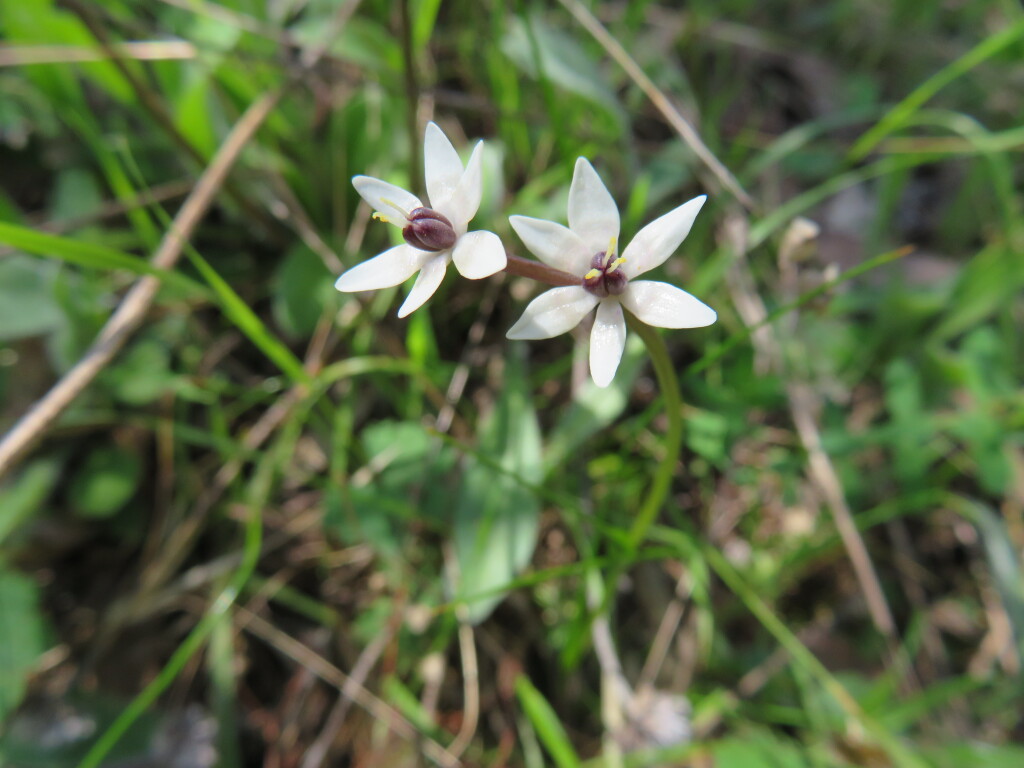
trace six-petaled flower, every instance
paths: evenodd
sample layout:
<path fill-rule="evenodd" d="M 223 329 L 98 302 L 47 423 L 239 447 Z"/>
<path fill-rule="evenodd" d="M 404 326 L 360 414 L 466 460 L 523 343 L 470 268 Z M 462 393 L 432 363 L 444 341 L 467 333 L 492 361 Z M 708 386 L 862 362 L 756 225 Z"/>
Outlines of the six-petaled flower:
<path fill-rule="evenodd" d="M 604 388 L 612 381 L 625 345 L 626 329 L 623 307 L 647 325 L 669 328 L 692 328 L 710 325 L 718 319 L 715 311 L 688 293 L 667 283 L 633 279 L 661 265 L 682 244 L 707 196 L 702 195 L 678 207 L 644 227 L 618 256 L 619 212 L 612 197 L 589 162 L 582 157 L 577 160 L 568 198 L 568 227 L 549 221 L 521 216 L 510 216 L 510 223 L 530 251 L 546 264 L 579 277 L 580 285 L 553 288 L 535 298 L 507 334 L 510 339 L 546 339 L 571 330 L 596 306 L 597 312 L 590 338 L 590 370 L 595 383 Z"/>
<path fill-rule="evenodd" d="M 425 180 L 429 202 L 429 207 L 413 194 L 387 182 L 367 176 L 355 176 L 352 183 L 361 197 L 375 209 L 374 218 L 400 226 L 406 242 L 350 269 L 339 277 L 334 286 L 340 291 L 349 292 L 379 289 L 399 285 L 418 271 L 418 277 L 397 314 L 402 318 L 424 304 L 434 293 L 442 281 L 449 261 L 453 261 L 460 274 L 468 279 L 481 279 L 504 269 L 507 263 L 504 248 L 497 235 L 488 231 L 467 232 L 467 226 L 478 210 L 482 194 L 482 141 L 477 144 L 464 168 L 456 150 L 438 126 L 431 121 L 426 128 L 424 143 Z"/>

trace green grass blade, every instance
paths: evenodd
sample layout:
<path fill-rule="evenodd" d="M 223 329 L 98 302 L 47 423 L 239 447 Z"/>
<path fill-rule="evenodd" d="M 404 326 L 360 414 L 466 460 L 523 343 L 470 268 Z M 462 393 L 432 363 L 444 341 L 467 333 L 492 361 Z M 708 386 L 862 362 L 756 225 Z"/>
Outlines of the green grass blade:
<path fill-rule="evenodd" d="M 557 714 L 543 695 L 537 690 L 526 676 L 520 674 L 515 683 L 515 691 L 520 704 L 544 746 L 550 754 L 558 768 L 577 768 L 581 763 Z"/>
<path fill-rule="evenodd" d="M 856 162 L 862 159 L 885 137 L 904 126 L 908 119 L 942 89 L 977 66 L 998 53 L 1024 36 L 1024 18 L 1009 27 L 985 39 L 968 52 L 927 79 L 897 104 L 877 123 L 857 140 L 848 154 L 848 161 Z"/>
<path fill-rule="evenodd" d="M 313 381 L 303 367 L 301 362 L 288 347 L 269 331 L 261 319 L 238 295 L 231 287 L 213 268 L 206 260 L 191 248 L 186 248 L 186 254 L 192 263 L 213 290 L 226 317 L 238 327 L 264 354 L 295 382 L 309 384 Z"/>
<path fill-rule="evenodd" d="M 50 258 L 83 267 L 100 270 L 122 270 L 138 275 L 148 275 L 158 277 L 167 284 L 186 291 L 190 295 L 209 295 L 209 291 L 199 283 L 181 274 L 152 266 L 143 259 L 109 247 L 41 232 L 15 224 L 0 221 L 0 242 L 29 254 Z"/>

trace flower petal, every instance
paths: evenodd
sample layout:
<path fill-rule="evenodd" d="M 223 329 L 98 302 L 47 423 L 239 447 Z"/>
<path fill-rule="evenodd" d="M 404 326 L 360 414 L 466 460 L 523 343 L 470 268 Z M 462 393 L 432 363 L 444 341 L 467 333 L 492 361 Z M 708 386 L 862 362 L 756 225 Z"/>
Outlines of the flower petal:
<path fill-rule="evenodd" d="M 479 279 L 492 275 L 505 268 L 508 261 L 503 244 L 497 235 L 488 231 L 474 231 L 461 236 L 454 246 L 452 257 L 460 274 L 467 279 Z"/>
<path fill-rule="evenodd" d="M 400 226 L 404 226 L 409 213 L 416 208 L 422 207 L 421 201 L 413 194 L 401 188 L 382 180 L 366 176 L 355 176 L 352 180 L 353 185 L 362 198 L 378 212 L 382 213 L 390 222 Z"/>
<path fill-rule="evenodd" d="M 618 300 L 601 300 L 598 307 L 596 318 L 591 334 L 589 356 L 591 375 L 598 387 L 607 387 L 611 382 L 618 367 L 624 349 L 626 334 L 626 326 L 622 310 Z"/>
<path fill-rule="evenodd" d="M 569 227 L 582 238 L 592 253 L 604 252 L 608 249 L 610 241 L 618 238 L 620 226 L 619 212 L 611 195 L 587 159 L 580 156 L 576 163 L 568 201 L 568 217 Z"/>
<path fill-rule="evenodd" d="M 335 284 L 336 289 L 343 292 L 352 292 L 378 289 L 399 285 L 420 269 L 434 254 L 416 249 L 409 245 L 403 244 L 392 248 L 371 259 L 354 266 L 339 277 Z"/>
<path fill-rule="evenodd" d="M 457 184 L 448 198 L 435 204 L 435 208 L 449 218 L 458 234 L 465 234 L 468 223 L 476 214 L 481 201 L 483 188 L 482 176 L 483 142 L 479 141 L 475 147 Z"/>
<path fill-rule="evenodd" d="M 431 207 L 442 205 L 452 196 L 463 174 L 463 165 L 457 152 L 441 128 L 431 121 L 426 128 L 424 142 L 424 160 L 425 182 Z"/>
<path fill-rule="evenodd" d="M 707 198 L 707 195 L 701 195 L 676 208 L 660 217 L 641 229 L 622 253 L 625 262 L 622 267 L 630 279 L 659 266 L 676 250 L 688 234 L 697 215 Z"/>
<path fill-rule="evenodd" d="M 422 306 L 435 292 L 443 280 L 446 270 L 448 258 L 446 254 L 439 256 L 430 254 L 434 257 L 425 263 L 420 271 L 416 281 L 398 312 L 398 317 L 403 318 Z"/>
<path fill-rule="evenodd" d="M 539 339 L 550 338 L 570 330 L 575 327 L 598 302 L 598 298 L 578 286 L 566 286 L 551 289 L 539 295 L 527 307 L 522 316 L 506 334 L 508 339 Z"/>
<path fill-rule="evenodd" d="M 509 222 L 528 249 L 542 261 L 555 268 L 580 276 L 586 274 L 594 254 L 577 234 L 570 229 L 558 223 L 536 218 L 515 215 L 509 217 Z"/>
<path fill-rule="evenodd" d="M 690 294 L 665 282 L 641 281 L 630 281 L 625 292 L 620 298 L 623 305 L 640 320 L 649 325 L 666 328 L 695 328 L 708 326 L 716 322 L 717 312 Z"/>

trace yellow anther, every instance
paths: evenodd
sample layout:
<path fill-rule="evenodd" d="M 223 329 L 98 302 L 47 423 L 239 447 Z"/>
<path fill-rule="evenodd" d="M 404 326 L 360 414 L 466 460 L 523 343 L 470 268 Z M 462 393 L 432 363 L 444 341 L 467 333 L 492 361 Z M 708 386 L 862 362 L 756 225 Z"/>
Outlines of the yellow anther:
<path fill-rule="evenodd" d="M 597 278 L 601 276 L 603 272 L 599 269 L 595 268 L 587 272 L 584 276 L 584 280 L 592 280 Z"/>
<path fill-rule="evenodd" d="M 605 272 L 611 272 L 615 270 L 625 263 L 627 259 L 620 257 L 614 260 L 609 266 Z"/>
<path fill-rule="evenodd" d="M 391 220 L 385 215 L 379 211 L 375 211 L 372 215 L 372 219 L 386 223 L 391 223 Z"/>

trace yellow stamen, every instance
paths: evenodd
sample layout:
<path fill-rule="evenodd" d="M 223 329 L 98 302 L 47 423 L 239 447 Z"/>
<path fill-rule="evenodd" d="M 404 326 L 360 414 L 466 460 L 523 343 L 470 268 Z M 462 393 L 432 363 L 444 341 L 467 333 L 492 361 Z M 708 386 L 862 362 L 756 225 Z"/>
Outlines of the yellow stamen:
<path fill-rule="evenodd" d="M 372 215 L 372 219 L 386 223 L 391 223 L 391 220 L 385 215 L 379 211 L 375 211 Z"/>
<path fill-rule="evenodd" d="M 619 257 L 614 260 L 607 269 L 606 272 L 612 272 L 618 268 L 627 261 L 624 257 Z"/>
<path fill-rule="evenodd" d="M 584 280 L 592 280 L 597 278 L 601 276 L 603 272 L 599 269 L 595 268 L 587 272 L 584 276 Z"/>
<path fill-rule="evenodd" d="M 410 212 L 403 209 L 403 208 L 392 201 L 386 198 L 380 198 L 381 202 L 402 213 L 407 220 L 410 218 Z M 387 218 L 381 217 L 380 220 L 389 221 Z"/>
<path fill-rule="evenodd" d="M 608 248 L 605 254 L 604 263 L 606 267 L 616 252 L 617 238 L 613 236 L 610 239 Z"/>

